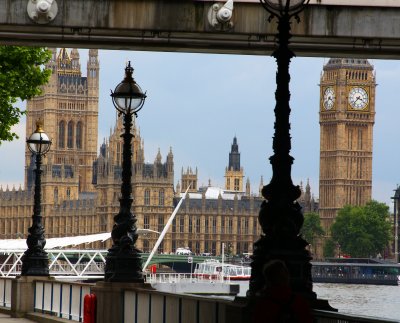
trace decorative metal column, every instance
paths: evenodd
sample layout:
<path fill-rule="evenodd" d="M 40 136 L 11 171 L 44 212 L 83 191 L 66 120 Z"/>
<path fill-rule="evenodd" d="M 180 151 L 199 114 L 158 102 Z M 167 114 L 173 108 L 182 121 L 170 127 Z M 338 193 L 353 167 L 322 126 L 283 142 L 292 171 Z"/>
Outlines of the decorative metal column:
<path fill-rule="evenodd" d="M 271 14 L 269 21 L 276 16 L 278 20 L 277 48 L 272 55 L 277 61 L 277 71 L 276 78 L 277 88 L 275 94 L 276 101 L 273 146 L 274 155 L 270 157 L 273 173 L 271 182 L 262 188 L 262 194 L 266 200 L 262 203 L 259 215 L 259 222 L 264 233 L 259 240 L 255 242 L 251 265 L 252 269 L 250 284 L 249 296 L 255 296 L 264 287 L 263 266 L 272 259 L 281 259 L 286 263 L 291 275 L 291 285 L 294 290 L 301 293 L 310 299 L 315 299 L 316 295 L 312 291 L 311 267 L 310 260 L 312 259 L 305 247 L 309 244 L 299 235 L 304 220 L 300 206 L 296 200 L 300 197 L 301 192 L 299 186 L 294 186 L 291 177 L 291 168 L 294 158 L 290 155 L 291 143 L 289 118 L 291 109 L 289 105 L 290 97 L 289 85 L 290 81 L 289 67 L 290 61 L 294 54 L 288 47 L 291 36 L 291 18 L 295 17 L 299 21 L 297 14 L 301 12 L 309 0 L 260 0 L 265 9 Z"/>
<path fill-rule="evenodd" d="M 39 120 L 36 124 L 37 128 L 27 141 L 29 150 L 36 155 L 35 183 L 34 200 L 34 210 L 32 218 L 33 225 L 28 230 L 27 244 L 28 248 L 25 252 L 22 258 L 22 263 L 21 276 L 49 276 L 48 256 L 44 249 L 46 242 L 44 234 L 44 228 L 42 223 L 41 206 L 41 171 L 42 158 L 49 150 L 51 145 L 51 141 L 47 135 L 43 130 Z"/>
<path fill-rule="evenodd" d="M 114 218 L 115 223 L 112 232 L 112 236 L 113 246 L 109 249 L 106 257 L 105 276 L 105 281 L 122 282 L 135 282 L 139 283 L 144 282 L 142 271 L 141 251 L 136 248 L 135 244 L 138 238 L 136 223 L 136 216 L 131 212 L 131 208 L 133 200 L 132 195 L 132 186 L 131 182 L 132 174 L 132 146 L 131 144 L 133 136 L 131 132 L 132 124 L 132 115 L 137 116 L 137 112 L 143 107 L 146 95 L 132 77 L 133 69 L 129 63 L 125 70 L 125 78 L 115 89 L 111 96 L 115 107 L 124 117 L 124 125 L 123 144 L 122 179 L 120 206 L 120 211 Z"/>

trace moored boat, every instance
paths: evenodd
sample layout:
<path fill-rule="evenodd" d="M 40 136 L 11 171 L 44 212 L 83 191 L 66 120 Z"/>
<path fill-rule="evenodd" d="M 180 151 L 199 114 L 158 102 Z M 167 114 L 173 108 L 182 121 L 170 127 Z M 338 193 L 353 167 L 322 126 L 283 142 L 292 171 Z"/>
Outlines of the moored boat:
<path fill-rule="evenodd" d="M 388 285 L 400 285 L 400 264 L 379 262 L 363 262 L 359 259 L 339 259 L 323 262 L 312 262 L 312 278 L 314 282 L 329 283 L 361 284 Z"/>
<path fill-rule="evenodd" d="M 210 259 L 198 264 L 197 264 L 193 274 L 194 277 L 200 277 L 208 279 L 220 279 L 234 281 L 245 280 L 249 280 L 251 275 L 251 267 L 247 266 L 235 265 L 226 263 L 222 263 L 217 260 Z"/>

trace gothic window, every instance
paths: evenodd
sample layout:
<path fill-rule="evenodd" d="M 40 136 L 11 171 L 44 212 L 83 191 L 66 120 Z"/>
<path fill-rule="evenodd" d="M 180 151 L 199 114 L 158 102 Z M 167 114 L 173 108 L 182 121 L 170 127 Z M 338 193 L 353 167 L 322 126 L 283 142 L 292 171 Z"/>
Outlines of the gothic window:
<path fill-rule="evenodd" d="M 188 229 L 189 233 L 192 233 L 193 231 L 193 227 L 192 229 L 193 224 L 192 217 L 189 217 L 189 228 Z"/>
<path fill-rule="evenodd" d="M 198 241 L 196 241 L 195 246 L 195 253 L 198 254 L 200 253 L 200 242 Z"/>
<path fill-rule="evenodd" d="M 68 199 L 70 199 L 71 193 L 70 188 L 67 188 L 66 192 L 67 198 Z"/>
<path fill-rule="evenodd" d="M 236 247 L 237 251 L 236 249 L 236 254 L 241 254 L 242 252 L 241 247 L 241 243 L 239 242 L 236 243 Z"/>
<path fill-rule="evenodd" d="M 230 189 L 230 180 L 231 179 L 227 178 L 227 189 Z"/>
<path fill-rule="evenodd" d="M 229 218 L 228 223 L 228 233 L 231 234 L 233 233 L 233 219 L 231 218 Z"/>
<path fill-rule="evenodd" d="M 211 252 L 212 255 L 216 255 L 216 242 L 213 241 L 212 243 Z"/>
<path fill-rule="evenodd" d="M 143 252 L 145 253 L 149 253 L 150 251 L 149 246 L 149 242 L 148 240 L 144 240 L 143 243 Z"/>
<path fill-rule="evenodd" d="M 158 253 L 160 254 L 164 253 L 164 241 L 162 241 L 159 246 L 158 249 Z"/>
<path fill-rule="evenodd" d="M 164 206 L 164 191 L 162 188 L 159 192 L 159 206 Z"/>
<path fill-rule="evenodd" d="M 215 234 L 217 233 L 217 221 L 216 217 L 213 217 L 212 224 L 212 233 Z"/>
<path fill-rule="evenodd" d="M 248 242 L 244 242 L 243 253 L 248 253 L 249 251 L 249 246 Z"/>
<path fill-rule="evenodd" d="M 196 233 L 200 233 L 200 217 L 198 217 L 196 218 L 195 231 Z"/>
<path fill-rule="evenodd" d="M 67 137 L 67 148 L 73 148 L 73 135 L 74 125 L 72 121 L 71 120 L 68 124 Z"/>
<path fill-rule="evenodd" d="M 59 132 L 58 141 L 58 147 L 60 148 L 64 148 L 65 146 L 65 123 L 64 121 L 60 121 L 59 125 L 59 129 L 58 134 Z"/>
<path fill-rule="evenodd" d="M 204 232 L 207 233 L 209 232 L 209 220 L 207 216 L 205 219 L 205 228 Z"/>
<path fill-rule="evenodd" d="M 174 220 L 172 222 L 172 232 L 175 233 L 176 231 L 176 218 L 174 218 Z"/>
<path fill-rule="evenodd" d="M 204 246 L 204 252 L 209 252 L 209 241 L 205 241 Z"/>
<path fill-rule="evenodd" d="M 145 215 L 144 218 L 144 229 L 150 229 L 150 219 L 148 215 Z"/>
<path fill-rule="evenodd" d="M 183 216 L 180 217 L 180 222 L 179 224 L 180 228 L 180 232 L 183 233 L 184 233 L 184 230 L 185 220 Z"/>
<path fill-rule="evenodd" d="M 234 189 L 235 191 L 239 191 L 239 179 L 234 179 Z"/>
<path fill-rule="evenodd" d="M 173 240 L 172 243 L 172 252 L 175 252 L 176 250 L 176 240 Z"/>
<path fill-rule="evenodd" d="M 146 189 L 144 193 L 144 204 L 147 206 L 151 205 L 150 204 L 150 190 L 148 189 Z"/>
<path fill-rule="evenodd" d="M 55 188 L 54 191 L 54 203 L 57 203 L 58 201 L 58 188 Z"/>
<path fill-rule="evenodd" d="M 164 227 L 164 217 L 163 215 L 159 215 L 158 218 L 158 231 L 161 232 L 163 231 Z"/>
<path fill-rule="evenodd" d="M 249 232 L 249 220 L 247 217 L 244 222 L 244 234 L 248 234 Z"/>
<path fill-rule="evenodd" d="M 258 225 L 257 221 L 258 222 L 256 218 L 253 218 L 253 234 L 257 234 L 257 223 Z"/>
<path fill-rule="evenodd" d="M 241 231 L 241 220 L 239 217 L 237 220 L 237 233 L 239 234 L 243 233 Z"/>
<path fill-rule="evenodd" d="M 222 215 L 221 220 L 221 233 L 225 233 L 225 219 Z"/>
<path fill-rule="evenodd" d="M 76 126 L 76 147 L 77 149 L 81 149 L 82 147 L 82 122 L 78 122 Z"/>

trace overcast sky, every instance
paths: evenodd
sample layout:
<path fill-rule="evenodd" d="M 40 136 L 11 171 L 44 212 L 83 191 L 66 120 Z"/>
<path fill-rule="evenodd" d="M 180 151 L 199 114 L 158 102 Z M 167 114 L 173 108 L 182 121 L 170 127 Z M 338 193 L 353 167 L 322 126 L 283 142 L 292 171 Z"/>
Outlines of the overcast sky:
<path fill-rule="evenodd" d="M 200 184 L 206 185 L 210 178 L 213 185 L 223 186 L 225 169 L 233 137 L 237 136 L 245 178 L 250 177 L 252 192 L 258 192 L 260 177 L 264 176 L 264 185 L 271 179 L 271 166 L 268 159 L 272 154 L 272 143 L 275 101 L 274 97 L 276 64 L 273 58 L 260 56 L 139 52 L 109 51 L 100 50 L 99 54 L 100 64 L 99 133 L 99 142 L 109 135 L 110 127 L 114 126 L 116 113 L 109 96 L 110 92 L 123 79 L 125 63 L 129 60 L 133 63 L 135 80 L 147 93 L 148 97 L 137 121 L 145 144 L 145 160 L 153 162 L 159 147 L 164 161 L 171 146 L 174 154 L 175 170 L 175 184 L 180 178 L 181 168 L 198 167 Z M 310 179 L 312 193 L 318 198 L 319 154 L 319 80 L 326 58 L 298 58 L 293 59 L 291 66 L 292 150 L 291 154 L 295 159 L 292 171 L 293 182 L 297 185 Z M 395 61 L 371 60 L 377 75 L 376 123 L 374 129 L 373 198 L 386 203 L 392 208 L 390 197 L 400 180 L 400 152 L 398 146 L 398 136 L 400 113 L 398 78 L 400 74 L 400 63 Z M 23 184 L 24 173 L 25 119 L 16 129 L 22 138 L 11 143 L 3 143 L 0 147 L 0 182 L 3 186 Z M 88 50 L 81 50 L 81 64 L 85 75 Z"/>

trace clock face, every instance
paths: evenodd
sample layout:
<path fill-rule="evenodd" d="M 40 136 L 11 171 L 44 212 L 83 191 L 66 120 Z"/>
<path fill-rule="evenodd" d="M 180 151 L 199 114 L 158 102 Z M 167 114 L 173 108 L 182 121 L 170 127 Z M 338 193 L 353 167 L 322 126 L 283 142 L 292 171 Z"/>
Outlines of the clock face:
<path fill-rule="evenodd" d="M 369 101 L 369 99 L 368 94 L 364 88 L 359 87 L 355 87 L 350 90 L 349 94 L 348 101 L 351 107 L 356 110 L 362 110 L 368 105 Z"/>
<path fill-rule="evenodd" d="M 335 101 L 335 93 L 333 88 L 331 87 L 327 87 L 324 92 L 323 95 L 323 106 L 325 110 L 329 110 L 333 109 Z"/>

